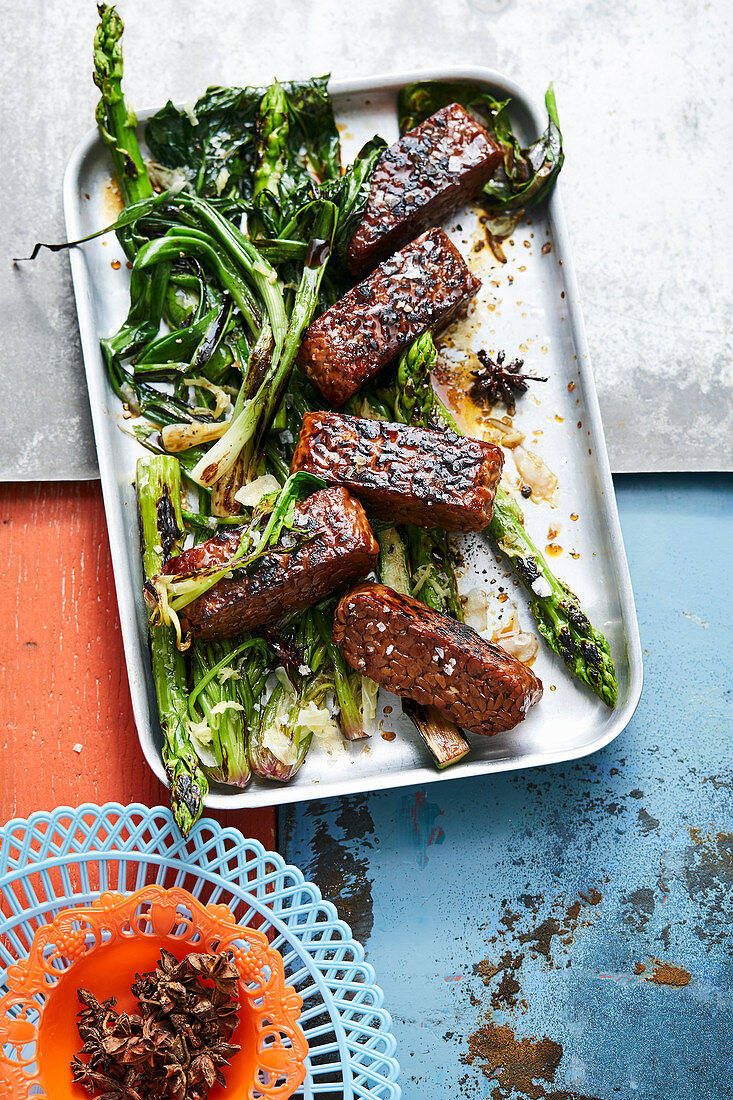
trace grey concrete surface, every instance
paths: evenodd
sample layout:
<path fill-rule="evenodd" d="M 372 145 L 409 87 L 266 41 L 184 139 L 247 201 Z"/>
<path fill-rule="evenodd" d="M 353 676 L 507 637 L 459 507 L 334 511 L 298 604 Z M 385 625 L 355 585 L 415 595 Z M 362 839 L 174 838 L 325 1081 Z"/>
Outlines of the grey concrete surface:
<path fill-rule="evenodd" d="M 549 80 L 554 79 L 567 150 L 562 188 L 613 469 L 617 471 L 733 469 L 733 419 L 731 343 L 733 229 L 729 209 L 728 139 L 733 123 L 731 58 L 733 10 L 726 0 L 615 0 L 422 0 L 309 0 L 218 0 L 120 1 L 125 24 L 126 90 L 137 107 L 193 98 L 210 83 L 252 83 L 331 70 L 338 78 L 447 64 L 482 64 L 505 72 L 539 100 Z M 0 0 L 4 40 L 0 87 L 2 217 L 0 223 L 0 373 L 0 480 L 94 478 L 96 469 L 67 259 L 46 253 L 34 265 L 12 266 L 10 257 L 26 254 L 34 241 L 62 239 L 61 178 L 70 150 L 92 121 L 96 96 L 89 72 L 96 6 L 67 0 L 33 0 L 24 6 Z"/>

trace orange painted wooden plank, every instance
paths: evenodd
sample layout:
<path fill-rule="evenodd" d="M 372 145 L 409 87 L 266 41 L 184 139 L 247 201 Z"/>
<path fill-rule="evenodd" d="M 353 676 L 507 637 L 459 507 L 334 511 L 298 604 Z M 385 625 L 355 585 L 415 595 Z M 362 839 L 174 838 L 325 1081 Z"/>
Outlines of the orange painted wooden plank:
<path fill-rule="evenodd" d="M 0 486 L 0 561 L 3 571 L 0 600 L 0 821 L 63 804 L 115 801 L 167 805 L 167 792 L 150 770 L 139 747 L 130 700 L 100 486 L 95 482 L 80 483 L 14 484 Z M 275 812 L 271 809 L 243 811 L 207 811 L 224 824 L 231 825 L 273 847 L 275 843 Z"/>

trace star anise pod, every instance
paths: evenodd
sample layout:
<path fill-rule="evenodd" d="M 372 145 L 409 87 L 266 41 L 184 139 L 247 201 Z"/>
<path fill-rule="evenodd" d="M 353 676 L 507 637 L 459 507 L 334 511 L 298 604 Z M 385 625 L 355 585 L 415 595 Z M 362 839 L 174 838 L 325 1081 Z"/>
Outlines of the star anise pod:
<path fill-rule="evenodd" d="M 112 997 L 100 1003 L 92 993 L 84 989 L 78 989 L 78 999 L 86 1007 L 79 1012 L 79 1018 L 82 1019 L 88 1016 L 94 1019 L 101 1019 L 116 1006 L 116 998 Z"/>
<path fill-rule="evenodd" d="M 217 955 L 193 954 L 189 955 L 187 959 L 189 970 L 199 978 L 213 981 L 215 990 L 230 997 L 236 996 L 239 982 L 239 974 L 231 951 Z"/>
<path fill-rule="evenodd" d="M 78 991 L 84 1008 L 79 1014 L 79 1032 L 85 1043 L 82 1052 L 90 1057 L 86 1064 L 76 1057 L 71 1064 L 75 1080 L 100 1100 L 155 1100 L 205 1100 L 214 1083 L 226 1084 L 221 1069 L 240 1048 L 228 1041 L 237 1025 L 239 974 L 231 953 L 192 954 L 179 961 L 171 952 L 162 951 L 156 971 L 136 976 L 132 989 L 138 999 L 139 1014 L 116 1013 L 113 1000 L 100 1003 L 87 991 Z"/>
<path fill-rule="evenodd" d="M 218 1019 L 219 1025 L 223 1033 L 228 1037 L 234 1031 L 238 1023 L 238 1002 L 233 1000 L 227 1000 L 220 1004 L 215 1003 L 216 1012 Z"/>
<path fill-rule="evenodd" d="M 143 1100 L 143 1096 L 137 1091 L 135 1077 L 128 1073 L 122 1077 L 105 1072 L 96 1071 L 74 1056 L 71 1064 L 73 1081 L 79 1084 L 99 1100 Z M 100 1094 L 99 1089 L 105 1090 Z"/>
<path fill-rule="evenodd" d="M 187 1074 L 183 1067 L 178 1063 L 173 1063 L 165 1067 L 165 1075 L 160 1082 L 165 1084 L 165 1092 L 160 1095 L 169 1095 L 176 1098 L 176 1100 L 187 1100 L 189 1083 Z"/>
<path fill-rule="evenodd" d="M 519 373 L 524 365 L 524 360 L 517 358 L 505 366 L 505 351 L 499 351 L 494 362 L 484 350 L 480 349 L 477 354 L 482 366 L 480 370 L 472 372 L 474 380 L 468 392 L 473 400 L 486 399 L 492 404 L 502 401 L 511 415 L 516 411 L 516 396 L 525 393 L 530 381 L 546 382 L 547 378 Z"/>
<path fill-rule="evenodd" d="M 76 1056 L 73 1056 L 71 1065 L 73 1081 L 83 1087 L 91 1094 L 97 1089 L 106 1087 L 109 1082 L 109 1075 L 100 1071 L 94 1069 L 89 1065 L 83 1062 Z"/>
<path fill-rule="evenodd" d="M 191 1084 L 197 1084 L 204 1083 L 210 1090 L 216 1081 L 217 1077 L 217 1068 L 211 1056 L 207 1052 L 199 1055 L 192 1061 L 189 1073 L 189 1080 Z"/>

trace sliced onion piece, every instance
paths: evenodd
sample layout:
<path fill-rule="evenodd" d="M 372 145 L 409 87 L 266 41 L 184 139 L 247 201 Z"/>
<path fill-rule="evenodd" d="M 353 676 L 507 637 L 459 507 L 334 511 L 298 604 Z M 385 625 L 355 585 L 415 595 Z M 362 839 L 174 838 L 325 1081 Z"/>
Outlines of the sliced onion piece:
<path fill-rule="evenodd" d="M 555 507 L 557 503 L 559 490 L 558 479 L 545 463 L 535 454 L 520 445 L 513 447 L 512 453 L 515 463 L 524 483 L 532 489 L 532 499 L 536 502 L 542 500 Z"/>
<path fill-rule="evenodd" d="M 499 645 L 518 660 L 527 665 L 531 665 L 535 659 L 538 651 L 538 639 L 533 633 L 522 631 L 520 626 L 516 609 L 515 609 L 508 620 L 492 633 L 490 640 Z"/>
<path fill-rule="evenodd" d="M 192 447 L 210 442 L 222 438 L 229 426 L 227 421 L 216 423 L 206 423 L 198 421 L 194 422 L 168 425 L 162 428 L 161 434 L 164 447 L 170 453 L 174 453 L 184 451 Z"/>

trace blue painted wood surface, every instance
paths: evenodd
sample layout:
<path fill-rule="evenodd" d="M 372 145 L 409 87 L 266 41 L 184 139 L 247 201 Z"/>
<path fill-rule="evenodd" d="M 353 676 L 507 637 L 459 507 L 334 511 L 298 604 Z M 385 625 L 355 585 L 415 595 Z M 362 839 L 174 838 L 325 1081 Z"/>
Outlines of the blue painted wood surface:
<path fill-rule="evenodd" d="M 571 764 L 291 807 L 282 817 L 282 851 L 319 884 L 366 946 L 394 1019 L 405 1098 L 601 1100 L 705 1100 L 733 1096 L 732 970 L 733 888 L 733 697 L 730 619 L 733 611 L 733 482 L 726 476 L 617 477 L 617 492 L 644 648 L 645 687 L 637 713 L 626 731 L 601 752 Z"/>

